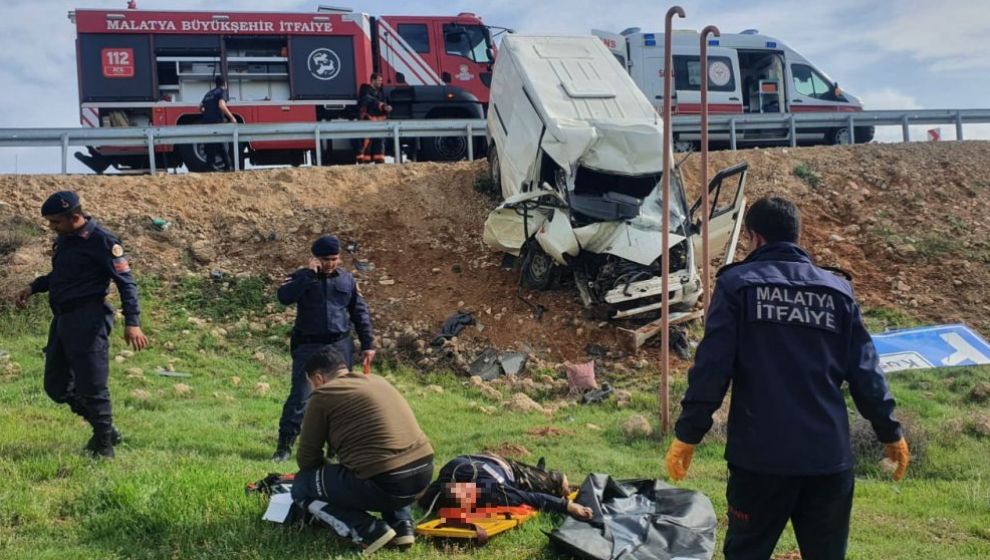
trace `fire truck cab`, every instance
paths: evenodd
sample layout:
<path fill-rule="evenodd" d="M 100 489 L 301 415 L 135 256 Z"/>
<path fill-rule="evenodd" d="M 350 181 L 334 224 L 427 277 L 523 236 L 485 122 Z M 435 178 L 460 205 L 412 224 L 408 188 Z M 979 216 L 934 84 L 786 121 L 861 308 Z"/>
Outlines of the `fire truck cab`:
<path fill-rule="evenodd" d="M 200 102 L 217 76 L 225 77 L 229 95 L 228 107 L 240 123 L 310 122 L 357 118 L 359 93 L 373 71 L 382 73 L 393 110 L 390 118 L 484 118 L 495 51 L 488 28 L 473 13 L 447 17 L 372 16 L 343 9 L 322 9 L 309 13 L 151 11 L 130 9 L 118 10 L 76 10 L 68 13 L 77 30 L 77 58 L 81 124 L 87 127 L 174 126 L 200 123 Z M 239 157 L 256 165 L 303 163 L 316 144 L 312 140 L 245 142 L 235 148 Z M 111 165 L 121 169 L 145 169 L 149 163 L 144 148 L 95 146 L 77 157 L 99 173 Z M 466 138 L 425 138 L 411 141 L 403 148 L 411 157 L 432 160 L 459 160 L 467 154 Z M 163 168 L 185 165 L 190 171 L 212 170 L 217 162 L 208 162 L 202 144 L 158 145 L 156 161 Z M 355 141 L 324 140 L 324 163 L 353 163 Z"/>
<path fill-rule="evenodd" d="M 840 89 L 839 84 L 784 42 L 751 29 L 738 34 L 723 34 L 708 40 L 708 97 L 710 114 L 754 113 L 764 114 L 863 111 L 860 98 Z M 592 29 L 630 74 L 639 87 L 659 110 L 663 102 L 664 78 L 664 33 L 644 33 L 638 28 L 630 28 L 619 34 Z M 674 85 L 674 114 L 700 114 L 700 57 L 699 34 L 692 30 L 675 30 L 671 36 Z M 846 126 L 833 128 L 800 129 L 797 134 L 797 144 L 849 144 L 849 132 Z M 790 143 L 789 129 L 776 127 L 763 130 L 741 130 L 737 135 L 737 143 L 748 145 L 769 145 Z M 675 141 L 679 150 L 689 149 L 700 140 L 700 132 L 676 134 Z M 855 127 L 856 143 L 869 142 L 873 138 L 874 128 Z M 711 133 L 712 142 L 728 141 L 728 133 Z"/>

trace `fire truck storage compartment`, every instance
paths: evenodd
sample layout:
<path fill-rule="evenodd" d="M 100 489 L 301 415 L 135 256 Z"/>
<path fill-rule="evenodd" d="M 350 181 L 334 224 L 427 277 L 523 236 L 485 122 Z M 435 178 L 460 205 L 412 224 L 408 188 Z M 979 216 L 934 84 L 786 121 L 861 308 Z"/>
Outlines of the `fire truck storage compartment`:
<path fill-rule="evenodd" d="M 355 69 L 354 39 L 350 36 L 292 36 L 289 42 L 291 76 L 293 88 L 293 99 L 355 99 L 357 95 L 357 79 Z"/>
<path fill-rule="evenodd" d="M 80 63 L 82 68 L 81 77 L 82 101 L 87 102 L 112 101 L 154 101 L 156 97 L 153 78 L 150 37 L 146 35 L 96 34 L 80 34 L 79 39 Z"/>
<path fill-rule="evenodd" d="M 196 35 L 169 35 L 163 34 L 154 36 L 154 47 L 156 62 L 159 100 L 175 102 L 198 103 L 206 92 L 213 87 L 213 76 L 218 75 L 221 49 L 219 37 Z"/>
<path fill-rule="evenodd" d="M 226 38 L 227 81 L 231 101 L 285 101 L 290 99 L 290 83 L 289 79 L 287 38 L 280 36 L 276 37 L 239 36 Z"/>

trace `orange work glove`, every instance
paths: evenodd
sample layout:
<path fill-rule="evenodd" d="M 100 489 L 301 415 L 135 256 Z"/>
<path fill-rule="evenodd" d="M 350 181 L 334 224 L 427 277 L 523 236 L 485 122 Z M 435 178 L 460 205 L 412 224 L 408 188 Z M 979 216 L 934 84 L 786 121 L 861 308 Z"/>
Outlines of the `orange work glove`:
<path fill-rule="evenodd" d="M 887 459 L 897 464 L 897 467 L 893 474 L 893 479 L 898 482 L 903 478 L 910 461 L 910 454 L 908 444 L 903 437 L 896 442 L 884 444 L 884 452 Z"/>
<path fill-rule="evenodd" d="M 694 445 L 685 443 L 675 438 L 671 444 L 666 456 L 666 465 L 669 477 L 675 481 L 679 481 L 685 478 L 693 456 L 694 449 Z"/>

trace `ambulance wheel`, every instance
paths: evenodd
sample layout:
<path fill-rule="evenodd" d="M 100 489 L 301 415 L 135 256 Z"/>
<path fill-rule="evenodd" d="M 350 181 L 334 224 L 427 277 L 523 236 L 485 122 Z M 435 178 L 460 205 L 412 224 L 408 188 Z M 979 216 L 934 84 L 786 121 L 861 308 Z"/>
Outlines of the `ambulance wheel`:
<path fill-rule="evenodd" d="M 551 257 L 536 243 L 532 241 L 525 246 L 521 266 L 522 281 L 527 288 L 543 291 L 551 288 L 557 276 L 557 268 Z"/>
<path fill-rule="evenodd" d="M 833 129 L 831 133 L 829 143 L 833 145 L 850 145 L 850 136 L 848 127 L 843 127 L 841 128 Z"/>

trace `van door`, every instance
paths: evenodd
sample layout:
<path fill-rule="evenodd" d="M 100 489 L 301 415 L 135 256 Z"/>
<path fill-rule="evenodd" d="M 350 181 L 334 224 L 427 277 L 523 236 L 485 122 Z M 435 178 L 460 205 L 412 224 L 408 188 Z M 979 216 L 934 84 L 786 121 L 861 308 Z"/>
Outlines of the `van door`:
<path fill-rule="evenodd" d="M 708 92 L 709 112 L 714 113 L 742 113 L 743 109 L 739 77 L 739 65 L 736 50 L 723 47 L 709 47 L 708 52 Z M 676 90 L 677 114 L 697 114 L 701 112 L 701 83 L 700 52 L 696 49 L 675 49 L 673 57 L 674 75 L 674 87 Z"/>
<path fill-rule="evenodd" d="M 748 164 L 744 162 L 718 172 L 708 185 L 710 206 L 709 225 L 709 255 L 714 257 L 721 253 L 731 241 L 731 246 L 725 257 L 725 262 L 729 264 L 734 256 L 735 248 L 742 222 L 742 211 L 745 205 L 744 189 Z M 697 213 L 702 205 L 700 197 L 691 208 L 691 222 L 693 226 L 692 240 L 696 259 L 700 259 L 702 252 L 701 220 Z"/>

